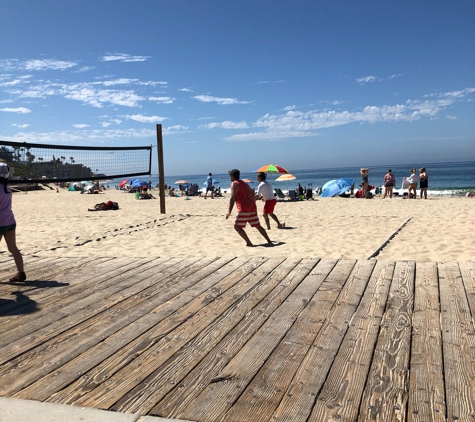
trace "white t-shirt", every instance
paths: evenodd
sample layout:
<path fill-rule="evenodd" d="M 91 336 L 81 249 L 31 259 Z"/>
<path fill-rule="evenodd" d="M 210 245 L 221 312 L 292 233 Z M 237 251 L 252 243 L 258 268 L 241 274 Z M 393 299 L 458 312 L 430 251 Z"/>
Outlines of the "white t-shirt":
<path fill-rule="evenodd" d="M 414 174 L 410 174 L 412 175 L 406 179 L 408 180 L 410 184 L 417 184 L 419 180 L 419 176 L 418 175 L 413 173 Z"/>
<path fill-rule="evenodd" d="M 274 192 L 272 187 L 268 181 L 262 181 L 259 185 L 257 191 L 258 195 L 263 197 L 266 201 L 268 200 L 275 199 Z"/>

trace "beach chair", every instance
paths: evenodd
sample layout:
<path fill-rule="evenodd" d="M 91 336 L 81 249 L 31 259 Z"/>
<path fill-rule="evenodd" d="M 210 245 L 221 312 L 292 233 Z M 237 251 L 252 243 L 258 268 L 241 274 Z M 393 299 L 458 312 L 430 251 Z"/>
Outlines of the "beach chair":
<path fill-rule="evenodd" d="M 289 190 L 288 194 L 289 194 L 290 199 L 293 201 L 298 201 L 300 199 L 298 195 L 297 194 L 296 190 Z"/>
<path fill-rule="evenodd" d="M 285 196 L 281 189 L 279 188 L 275 188 L 274 191 L 278 199 L 283 200 L 285 200 Z"/>
<path fill-rule="evenodd" d="M 313 192 L 312 185 L 311 183 L 307 185 L 306 192 L 305 199 L 309 200 L 313 200 Z"/>

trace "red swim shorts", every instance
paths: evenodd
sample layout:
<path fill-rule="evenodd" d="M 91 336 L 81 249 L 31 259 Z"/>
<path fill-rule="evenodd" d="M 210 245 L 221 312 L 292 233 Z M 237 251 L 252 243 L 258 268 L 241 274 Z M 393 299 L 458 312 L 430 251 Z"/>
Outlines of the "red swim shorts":
<path fill-rule="evenodd" d="M 265 203 L 263 211 L 264 214 L 269 214 L 273 213 L 276 203 L 277 202 L 276 199 L 273 199 L 265 201 Z"/>
<path fill-rule="evenodd" d="M 260 226 L 260 222 L 258 217 L 257 210 L 256 211 L 248 212 L 241 212 L 237 213 L 235 223 L 234 222 L 235 227 L 245 228 L 243 227 L 245 227 L 247 223 L 249 223 L 251 227 L 256 227 Z"/>

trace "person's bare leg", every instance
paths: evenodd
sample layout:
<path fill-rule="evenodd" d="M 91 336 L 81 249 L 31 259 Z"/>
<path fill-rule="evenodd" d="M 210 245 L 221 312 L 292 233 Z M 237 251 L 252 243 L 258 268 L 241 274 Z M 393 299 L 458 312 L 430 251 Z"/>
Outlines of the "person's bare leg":
<path fill-rule="evenodd" d="M 236 226 L 234 227 L 237 232 L 246 242 L 246 246 L 253 246 L 253 245 L 247 235 L 247 234 L 243 228 L 237 227 Z"/>
<path fill-rule="evenodd" d="M 272 228 L 270 227 L 269 214 L 267 213 L 263 213 L 263 216 L 266 223 L 267 229 L 269 230 Z"/>
<path fill-rule="evenodd" d="M 388 192 L 388 188 L 385 188 L 383 198 L 381 199 L 385 199 L 386 196 Z"/>
<path fill-rule="evenodd" d="M 16 236 L 15 231 L 9 231 L 4 234 L 4 237 L 9 251 L 12 255 L 14 259 L 18 272 L 24 272 L 24 268 L 23 259 L 21 254 L 16 245 Z"/>
<path fill-rule="evenodd" d="M 261 226 L 257 226 L 256 228 L 263 237 L 267 240 L 269 244 L 273 244 L 267 233 L 263 227 Z"/>
<path fill-rule="evenodd" d="M 278 218 L 274 213 L 270 213 L 272 214 L 269 214 L 272 219 L 277 223 L 279 229 L 282 228 L 283 228 L 283 226 L 278 219 Z M 270 230 L 270 225 L 268 224 L 269 227 L 268 227 Z"/>

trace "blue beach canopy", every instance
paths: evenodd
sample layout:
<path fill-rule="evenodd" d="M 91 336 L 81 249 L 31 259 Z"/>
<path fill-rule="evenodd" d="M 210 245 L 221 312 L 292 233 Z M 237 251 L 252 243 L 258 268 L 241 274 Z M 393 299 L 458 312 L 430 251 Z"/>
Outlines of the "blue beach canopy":
<path fill-rule="evenodd" d="M 145 186 L 146 186 L 149 184 L 145 181 L 143 181 L 139 179 L 134 179 L 130 184 L 130 188 L 140 187 Z"/>
<path fill-rule="evenodd" d="M 354 179 L 341 178 L 343 179 L 332 180 L 324 184 L 322 188 L 322 192 L 321 197 L 332 197 L 343 194 L 353 186 L 354 186 Z"/>

